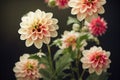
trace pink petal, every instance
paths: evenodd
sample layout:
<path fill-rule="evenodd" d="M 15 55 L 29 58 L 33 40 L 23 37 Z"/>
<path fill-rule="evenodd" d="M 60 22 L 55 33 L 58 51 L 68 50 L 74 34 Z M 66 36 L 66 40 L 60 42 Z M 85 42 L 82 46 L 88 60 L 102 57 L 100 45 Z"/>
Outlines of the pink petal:
<path fill-rule="evenodd" d="M 33 33 L 35 34 L 32 34 L 31 38 L 33 39 L 31 40 L 36 40 L 38 38 L 38 34 L 37 33 Z"/>

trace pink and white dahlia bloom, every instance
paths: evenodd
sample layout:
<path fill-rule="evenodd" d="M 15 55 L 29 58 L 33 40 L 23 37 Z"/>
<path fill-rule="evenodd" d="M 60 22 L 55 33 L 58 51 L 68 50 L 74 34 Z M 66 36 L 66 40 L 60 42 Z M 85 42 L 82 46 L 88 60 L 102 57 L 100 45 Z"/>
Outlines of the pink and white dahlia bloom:
<path fill-rule="evenodd" d="M 97 17 L 99 18 L 92 19 L 92 20 L 88 25 L 90 31 L 93 35 L 97 36 L 101 35 L 105 33 L 107 28 L 107 24 L 104 20 L 103 18 Z"/>
<path fill-rule="evenodd" d="M 83 58 L 82 56 L 81 61 L 83 64 L 82 65 L 83 69 L 89 69 L 89 73 L 91 73 L 96 72 L 98 76 L 99 75 L 104 71 L 105 73 L 107 69 L 107 68 L 111 67 L 109 65 L 111 62 L 110 58 L 109 60 L 110 52 L 104 50 L 103 51 L 101 47 L 98 47 L 94 46 L 89 49 L 91 50 L 84 50 L 83 53 Z"/>
<path fill-rule="evenodd" d="M 20 61 L 16 63 L 14 68 L 13 69 L 14 73 L 15 71 L 15 75 L 17 79 L 18 80 L 40 80 L 38 79 L 42 77 L 43 76 L 39 73 L 39 69 L 41 68 L 45 68 L 45 65 L 43 64 L 38 64 L 40 63 L 36 60 L 32 59 L 27 59 L 31 56 L 28 54 L 24 54 L 24 55 L 20 57 Z"/>
<path fill-rule="evenodd" d="M 105 11 L 103 7 L 103 6 L 106 2 L 106 0 L 70 0 L 68 4 L 69 7 L 72 7 L 71 14 L 76 15 L 77 15 L 78 20 L 81 21 L 84 19 L 89 19 L 93 17 L 97 16 L 97 14 L 103 14 Z"/>
<path fill-rule="evenodd" d="M 56 31 L 58 28 L 58 24 L 57 26 L 58 20 L 54 18 L 52 18 L 53 16 L 53 14 L 49 12 L 50 13 L 45 13 L 45 12 L 38 9 L 34 12 L 30 12 L 26 15 L 21 18 L 22 22 L 20 24 L 21 27 L 18 31 L 19 34 L 21 34 L 20 39 L 22 40 L 26 40 L 26 43 L 25 43 L 27 47 L 31 46 L 33 44 L 36 46 L 34 47 L 41 48 L 44 41 L 45 44 L 49 44 L 51 36 L 52 37 L 56 37 L 57 35 L 57 31 Z"/>
<path fill-rule="evenodd" d="M 61 48 L 63 48 L 61 49 L 67 48 L 71 46 L 73 51 L 76 47 L 76 43 L 77 45 L 76 41 L 79 36 L 79 33 L 73 31 L 69 32 L 70 31 L 66 31 L 65 31 L 63 36 L 62 34 L 62 40 L 61 38 L 62 44 Z"/>

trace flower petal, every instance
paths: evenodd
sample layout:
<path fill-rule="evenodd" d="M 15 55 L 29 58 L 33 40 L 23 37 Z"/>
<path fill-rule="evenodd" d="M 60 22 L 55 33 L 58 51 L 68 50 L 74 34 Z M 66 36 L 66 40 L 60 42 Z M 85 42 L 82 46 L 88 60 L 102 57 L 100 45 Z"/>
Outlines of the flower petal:
<path fill-rule="evenodd" d="M 49 31 L 55 31 L 56 29 L 54 26 L 50 25 L 51 26 L 47 26 L 49 27 Z"/>
<path fill-rule="evenodd" d="M 52 20 L 52 24 L 57 24 L 58 22 L 58 20 L 54 18 Z"/>
<path fill-rule="evenodd" d="M 20 28 L 18 31 L 19 34 L 27 34 L 27 30 L 23 28 Z"/>
<path fill-rule="evenodd" d="M 21 41 L 22 40 L 28 39 L 27 38 L 27 36 L 23 34 L 20 36 Z"/>
<path fill-rule="evenodd" d="M 36 48 L 40 49 L 42 46 L 43 45 L 42 40 L 38 39 L 39 40 L 35 40 L 34 44 Z"/>
<path fill-rule="evenodd" d="M 82 65 L 83 69 L 86 69 L 90 67 L 90 64 L 84 64 Z"/>
<path fill-rule="evenodd" d="M 33 40 L 30 38 L 28 39 L 27 39 L 25 43 L 27 47 L 31 46 L 33 44 Z"/>
<path fill-rule="evenodd" d="M 57 31 L 51 31 L 50 33 L 51 37 L 56 37 L 58 35 Z"/>
<path fill-rule="evenodd" d="M 51 13 L 46 13 L 46 14 L 45 18 L 50 19 L 52 18 L 53 14 Z"/>
<path fill-rule="evenodd" d="M 100 0 L 100 4 L 102 5 L 106 4 L 106 0 Z"/>
<path fill-rule="evenodd" d="M 44 36 L 43 41 L 45 44 L 49 44 L 50 42 L 50 37 L 45 37 Z"/>
<path fill-rule="evenodd" d="M 94 69 L 90 68 L 89 69 L 89 73 L 93 73 L 94 71 Z"/>
<path fill-rule="evenodd" d="M 74 15 L 79 13 L 79 8 L 72 8 L 71 13 L 72 14 Z"/>
<path fill-rule="evenodd" d="M 98 13 L 101 14 L 105 13 L 105 11 L 103 7 L 101 7 L 98 9 Z"/>
<path fill-rule="evenodd" d="M 83 21 L 81 20 L 85 19 L 86 15 L 85 13 L 83 14 L 78 14 L 77 17 L 79 21 Z"/>
<path fill-rule="evenodd" d="M 100 75 L 102 73 L 102 69 L 97 69 L 96 71 L 97 75 Z"/>

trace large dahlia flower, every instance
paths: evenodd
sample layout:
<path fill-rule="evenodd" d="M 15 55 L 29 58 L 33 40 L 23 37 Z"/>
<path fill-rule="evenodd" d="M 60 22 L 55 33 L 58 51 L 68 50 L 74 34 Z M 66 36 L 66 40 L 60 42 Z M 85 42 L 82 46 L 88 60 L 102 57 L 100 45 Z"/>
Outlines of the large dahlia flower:
<path fill-rule="evenodd" d="M 84 50 L 83 53 L 83 57 L 81 59 L 83 69 L 89 69 L 89 73 L 91 73 L 96 72 L 99 76 L 103 71 L 106 72 L 107 68 L 111 67 L 109 65 L 111 62 L 110 58 L 109 60 L 110 52 L 104 50 L 103 51 L 101 47 L 99 47 L 93 46 L 95 47 L 91 47 L 90 50 Z"/>
<path fill-rule="evenodd" d="M 52 37 L 56 37 L 57 35 L 57 31 L 56 31 L 58 28 L 58 24 L 57 26 L 58 20 L 54 18 L 52 18 L 53 16 L 53 14 L 49 12 L 50 13 L 45 13 L 45 12 L 38 9 L 39 10 L 37 10 L 34 12 L 29 12 L 27 15 L 23 16 L 21 20 L 23 21 L 20 23 L 21 28 L 18 30 L 19 35 L 20 34 L 21 34 L 20 39 L 22 40 L 26 40 L 26 43 L 25 43 L 27 47 L 31 46 L 33 44 L 36 46 L 34 47 L 41 48 L 44 41 L 45 44 L 49 44 L 51 36 Z"/>
<path fill-rule="evenodd" d="M 72 7 L 71 14 L 76 15 L 77 15 L 78 20 L 81 21 L 84 19 L 89 19 L 97 16 L 97 14 L 103 14 L 104 13 L 104 9 L 103 6 L 106 2 L 106 0 L 70 0 L 68 4 L 70 8 L 71 7 Z"/>

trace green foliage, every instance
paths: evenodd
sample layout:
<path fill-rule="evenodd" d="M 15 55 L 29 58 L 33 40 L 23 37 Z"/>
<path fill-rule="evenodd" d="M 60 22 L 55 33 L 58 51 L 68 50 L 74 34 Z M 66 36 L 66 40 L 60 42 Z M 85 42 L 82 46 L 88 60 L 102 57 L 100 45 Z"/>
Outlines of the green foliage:
<path fill-rule="evenodd" d="M 52 45 L 61 46 L 62 44 L 62 43 L 60 39 L 57 39 L 54 41 L 53 42 L 51 45 L 52 47 Z"/>
<path fill-rule="evenodd" d="M 108 78 L 110 74 L 111 73 L 104 72 L 100 75 L 96 75 L 98 74 L 94 73 L 88 76 L 89 77 L 85 80 L 108 80 Z"/>
<path fill-rule="evenodd" d="M 59 55 L 63 54 L 63 49 L 59 49 L 61 50 L 58 50 L 54 56 L 54 60 L 56 60 L 61 56 Z"/>
<path fill-rule="evenodd" d="M 47 56 L 45 56 L 39 57 L 39 56 L 35 54 L 31 54 L 33 55 L 30 55 L 29 59 L 35 59 L 39 61 L 39 63 L 42 63 L 48 65 L 48 63 Z"/>
<path fill-rule="evenodd" d="M 45 80 L 50 80 L 50 79 L 52 75 L 50 72 L 52 72 L 47 69 L 40 69 L 39 71 L 41 75 L 42 73 L 42 75 L 44 79 Z"/>
<path fill-rule="evenodd" d="M 80 44 L 83 42 L 81 41 L 88 40 L 89 37 L 88 34 L 85 34 L 81 36 L 77 39 L 77 46 L 78 50 L 83 44 Z"/>
<path fill-rule="evenodd" d="M 68 17 L 67 24 L 68 25 L 69 25 L 73 23 L 79 23 L 77 24 L 81 23 L 76 19 L 78 18 Z"/>
<path fill-rule="evenodd" d="M 66 75 L 63 75 L 63 71 L 70 68 L 71 62 L 73 61 L 70 54 L 65 54 L 61 56 L 56 62 L 55 66 L 56 68 L 56 72 L 55 72 L 58 77 L 61 76 L 65 77 L 64 76 Z"/>

